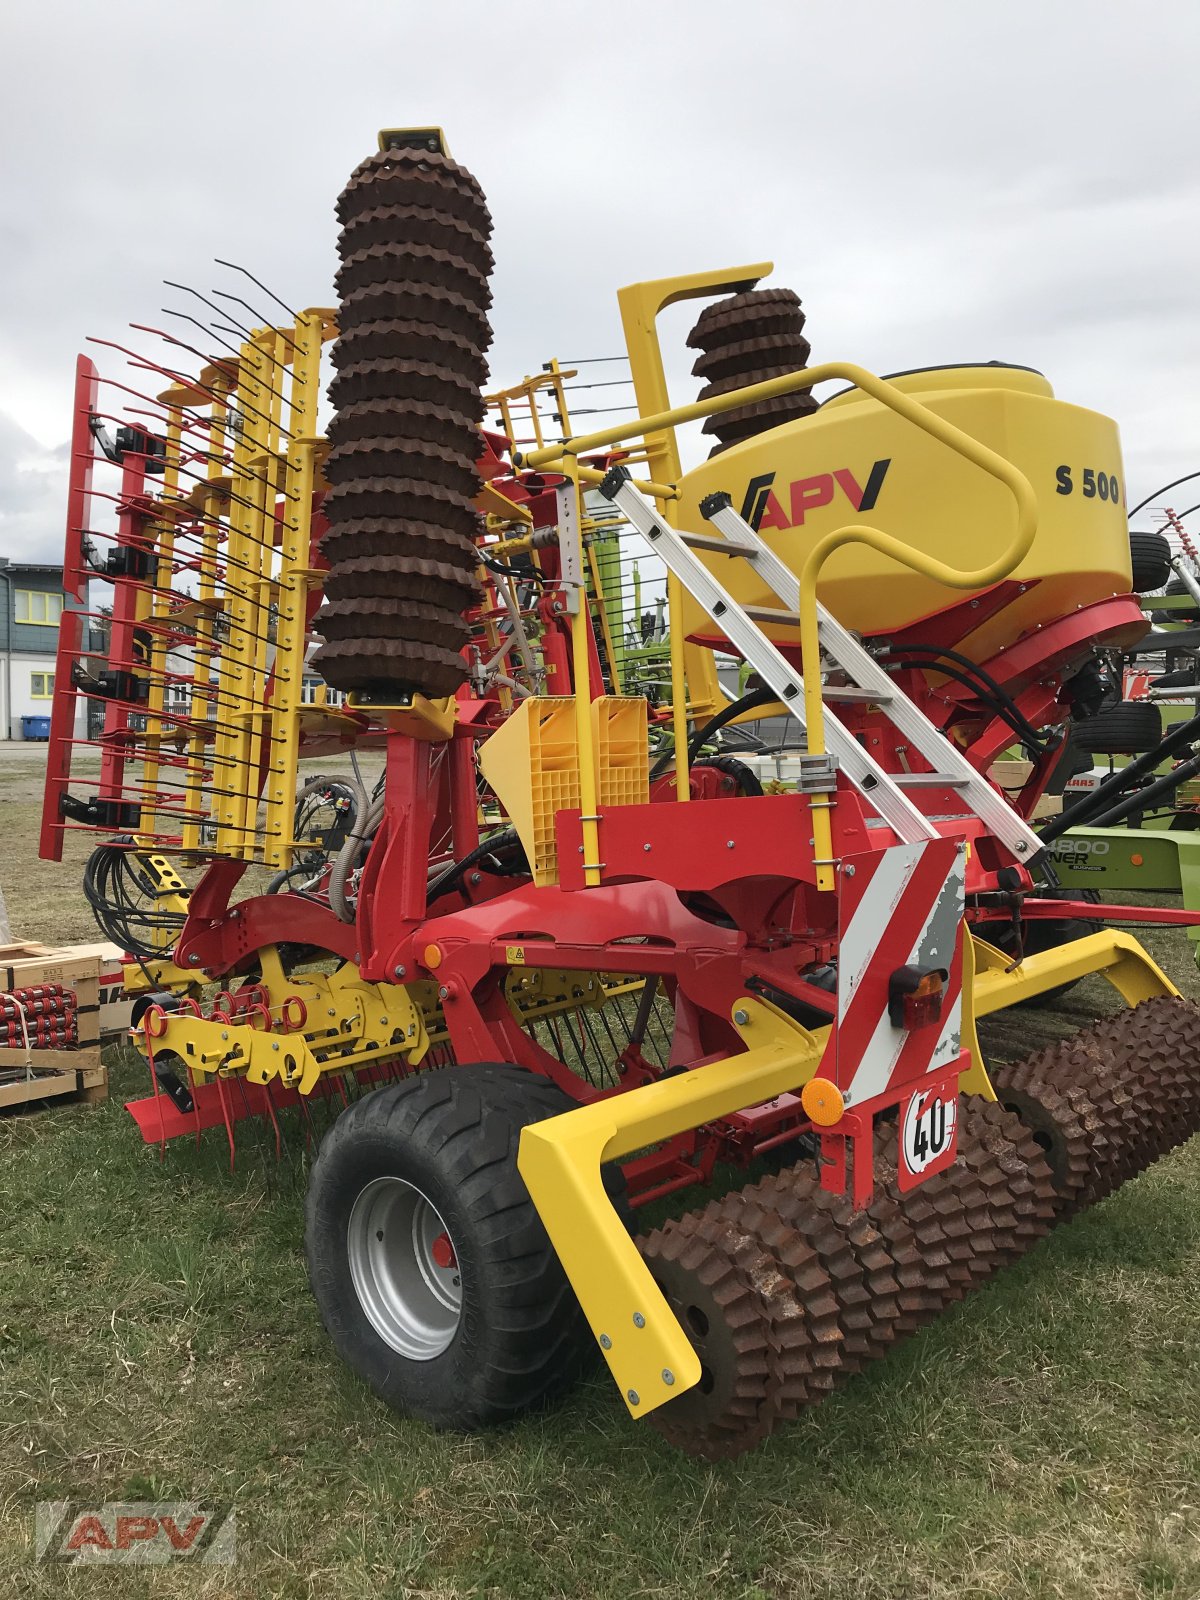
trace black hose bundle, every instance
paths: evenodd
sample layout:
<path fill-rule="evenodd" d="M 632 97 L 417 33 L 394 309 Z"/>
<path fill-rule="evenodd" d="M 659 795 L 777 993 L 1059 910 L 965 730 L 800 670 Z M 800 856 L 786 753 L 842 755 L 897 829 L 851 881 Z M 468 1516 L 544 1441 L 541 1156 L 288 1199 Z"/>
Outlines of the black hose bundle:
<path fill-rule="evenodd" d="M 96 846 L 86 863 L 82 883 L 84 896 L 103 935 L 127 954 L 144 960 L 164 957 L 173 946 L 186 921 L 186 913 L 167 909 L 158 904 L 158 887 L 139 860 L 133 840 L 121 838 Z"/>

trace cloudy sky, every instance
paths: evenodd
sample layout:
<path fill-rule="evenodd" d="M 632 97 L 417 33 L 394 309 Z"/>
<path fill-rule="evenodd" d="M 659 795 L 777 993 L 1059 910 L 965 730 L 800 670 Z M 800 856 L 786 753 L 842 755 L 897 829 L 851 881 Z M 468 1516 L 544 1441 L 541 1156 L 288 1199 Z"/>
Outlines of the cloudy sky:
<path fill-rule="evenodd" d="M 72 368 L 87 334 L 127 342 L 129 321 L 163 323 L 161 307 L 182 304 L 161 279 L 212 287 L 215 255 L 243 261 L 293 305 L 332 303 L 336 193 L 383 125 L 441 123 L 454 153 L 480 177 L 496 220 L 493 375 L 511 382 L 553 354 L 570 359 L 620 350 L 615 288 L 639 278 L 768 258 L 805 302 L 815 359 L 850 358 L 878 371 L 996 357 L 1043 368 L 1061 396 L 1114 415 L 1121 423 L 1131 504 L 1165 480 L 1200 468 L 1200 9 L 1195 0 L 1004 0 L 984 6 L 968 0 L 640 0 L 411 4 L 406 0 L 207 0 L 204 5 L 44 1 L 6 15 L 0 227 L 0 554 L 52 558 L 60 552 Z M 691 312 L 665 318 L 675 398 L 694 397 L 682 340 Z M 1200 480 L 1167 498 L 1179 511 L 1200 500 Z"/>

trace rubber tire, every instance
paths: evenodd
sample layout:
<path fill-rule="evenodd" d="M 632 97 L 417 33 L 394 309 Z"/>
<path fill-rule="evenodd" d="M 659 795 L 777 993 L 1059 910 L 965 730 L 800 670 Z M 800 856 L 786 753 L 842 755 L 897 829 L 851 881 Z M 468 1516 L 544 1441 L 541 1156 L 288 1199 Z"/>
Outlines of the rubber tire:
<path fill-rule="evenodd" d="M 310 1282 L 325 1327 L 343 1361 L 391 1407 L 438 1427 L 469 1432 L 512 1420 L 565 1392 L 594 1357 L 595 1343 L 515 1163 L 523 1127 L 570 1109 L 574 1102 L 547 1078 L 506 1064 L 472 1064 L 421 1073 L 398 1085 L 374 1091 L 343 1113 L 321 1145 L 310 1179 L 306 1201 L 305 1245 Z M 365 1185 L 384 1174 L 409 1178 L 435 1206 L 452 1238 L 462 1269 L 463 1306 L 459 1327 L 447 1349 L 430 1361 L 402 1357 L 377 1334 L 362 1310 L 351 1276 L 346 1239 L 350 1210 Z"/>
<path fill-rule="evenodd" d="M 1162 713 L 1156 704 L 1146 701 L 1127 701 L 1114 706 L 1076 724 L 1073 729 L 1073 737 L 1078 747 L 1092 753 L 1138 755 L 1153 750 L 1163 739 Z"/>
<path fill-rule="evenodd" d="M 735 786 L 731 797 L 754 797 L 764 795 L 762 783 L 752 768 L 735 757 L 718 755 L 710 757 L 700 757 L 690 765 L 693 772 L 698 768 L 714 770 L 730 778 Z"/>
<path fill-rule="evenodd" d="M 1133 591 L 1140 594 L 1164 588 L 1172 575 L 1172 549 L 1166 537 L 1156 532 L 1134 532 L 1130 533 L 1132 580 Z"/>

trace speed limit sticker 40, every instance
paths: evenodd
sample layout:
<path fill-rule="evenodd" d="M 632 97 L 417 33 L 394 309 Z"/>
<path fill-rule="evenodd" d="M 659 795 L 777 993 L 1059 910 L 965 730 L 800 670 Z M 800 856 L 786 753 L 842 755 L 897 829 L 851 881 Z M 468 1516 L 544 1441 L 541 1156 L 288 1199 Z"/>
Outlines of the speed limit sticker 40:
<path fill-rule="evenodd" d="M 916 1091 L 909 1099 L 900 1118 L 898 1176 L 901 1189 L 909 1189 L 953 1163 L 957 1152 L 958 1096 L 947 1087 Z"/>

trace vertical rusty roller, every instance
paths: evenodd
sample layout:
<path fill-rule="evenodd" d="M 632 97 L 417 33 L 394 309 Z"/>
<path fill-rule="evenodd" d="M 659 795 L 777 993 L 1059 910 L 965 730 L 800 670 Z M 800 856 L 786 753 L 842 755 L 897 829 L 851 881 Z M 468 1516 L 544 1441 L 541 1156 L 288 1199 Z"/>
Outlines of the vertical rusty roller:
<path fill-rule="evenodd" d="M 326 472 L 331 487 L 323 505 L 330 525 L 322 547 L 330 565 L 324 604 L 313 625 L 323 638 L 313 662 L 331 686 L 391 700 L 411 692 L 448 696 L 464 681 L 465 610 L 477 601 L 477 452 L 491 331 L 488 321 L 491 219 L 479 184 L 467 170 L 436 149 L 391 146 L 359 164 L 339 198 L 339 329 L 330 395 L 335 407 Z"/>
<path fill-rule="evenodd" d="M 713 303 L 704 310 L 689 335 L 686 343 L 702 352 L 693 366 L 693 375 L 707 380 L 698 397 L 701 401 L 806 367 L 811 348 L 803 333 L 805 318 L 798 295 L 788 288 L 747 291 Z M 712 454 L 781 424 L 815 411 L 817 404 L 810 390 L 799 390 L 765 401 L 739 407 L 707 419 L 703 431 L 718 438 Z"/>

